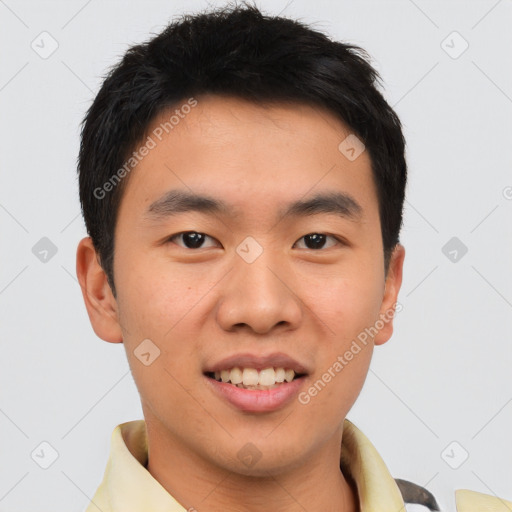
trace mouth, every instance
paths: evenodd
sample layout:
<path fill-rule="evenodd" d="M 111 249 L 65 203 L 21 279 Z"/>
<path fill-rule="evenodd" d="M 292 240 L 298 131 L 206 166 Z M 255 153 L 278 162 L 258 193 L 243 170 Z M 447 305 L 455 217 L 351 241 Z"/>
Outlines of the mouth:
<path fill-rule="evenodd" d="M 266 356 L 247 354 L 238 354 L 228 357 L 217 363 L 204 369 L 203 373 L 209 388 L 215 396 L 235 407 L 239 411 L 255 413 L 266 413 L 280 409 L 291 403 L 304 386 L 311 372 L 292 358 L 282 353 L 275 353 Z"/>
<path fill-rule="evenodd" d="M 296 373 L 292 368 L 276 367 L 268 367 L 261 370 L 254 368 L 248 368 L 235 367 L 213 372 L 205 372 L 205 376 L 216 381 L 232 385 L 242 389 L 251 390 L 265 390 L 274 389 L 287 383 L 290 383 L 305 376 L 305 373 Z"/>

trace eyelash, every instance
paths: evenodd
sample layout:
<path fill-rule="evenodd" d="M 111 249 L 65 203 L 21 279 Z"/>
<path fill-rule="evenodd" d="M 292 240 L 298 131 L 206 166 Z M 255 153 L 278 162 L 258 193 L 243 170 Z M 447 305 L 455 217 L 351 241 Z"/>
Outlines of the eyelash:
<path fill-rule="evenodd" d="M 347 245 L 343 240 L 333 235 L 327 234 L 328 233 L 311 232 L 298 239 L 301 240 L 307 236 L 314 235 L 322 235 L 335 240 L 337 243 L 337 245 Z M 174 243 L 173 240 L 178 237 L 185 234 L 194 233 L 204 235 L 211 239 L 215 239 L 204 233 L 199 232 L 195 231 L 183 231 L 185 232 L 180 232 L 170 236 L 166 239 L 166 243 Z M 184 249 L 192 251 L 202 249 L 205 247 L 201 247 L 196 249 L 180 246 L 177 244 L 175 244 Z M 321 251 L 326 249 L 323 247 L 319 249 L 310 249 L 306 247 L 305 249 L 316 252 Z M 335 246 L 327 247 L 328 249 Z"/>

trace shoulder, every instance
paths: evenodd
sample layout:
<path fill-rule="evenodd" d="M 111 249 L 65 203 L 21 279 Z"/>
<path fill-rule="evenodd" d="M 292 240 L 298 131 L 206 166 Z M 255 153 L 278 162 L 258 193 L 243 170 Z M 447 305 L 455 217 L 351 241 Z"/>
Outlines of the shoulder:
<path fill-rule="evenodd" d="M 507 512 L 512 511 L 512 501 L 508 501 L 499 497 L 464 489 L 455 491 L 456 504 L 457 508 L 457 512 Z"/>

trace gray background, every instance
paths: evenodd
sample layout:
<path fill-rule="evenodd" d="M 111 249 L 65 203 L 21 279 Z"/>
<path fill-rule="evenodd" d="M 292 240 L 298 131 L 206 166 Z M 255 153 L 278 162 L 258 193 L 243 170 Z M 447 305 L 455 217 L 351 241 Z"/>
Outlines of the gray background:
<path fill-rule="evenodd" d="M 371 439 L 394 476 L 412 480 L 431 489 L 446 510 L 455 510 L 453 489 L 468 488 L 512 500 L 512 387 L 511 383 L 512 257 L 512 121 L 512 4 L 510 0 L 454 1 L 399 0 L 395 1 L 259 0 L 258 5 L 268 12 L 301 19 L 336 38 L 360 45 L 369 51 L 385 82 L 385 95 L 404 123 L 410 175 L 402 240 L 407 250 L 401 299 L 404 309 L 397 317 L 395 334 L 388 344 L 376 349 L 365 387 L 348 417 Z M 208 7 L 206 1 L 30 1 L 0 0 L 0 98 L 1 160 L 0 217 L 1 233 L 0 300 L 1 355 L 0 362 L 0 511 L 77 511 L 84 510 L 102 478 L 114 426 L 143 416 L 122 345 L 103 342 L 92 332 L 75 275 L 75 253 L 78 240 L 86 234 L 80 214 L 75 173 L 79 124 L 106 71 L 129 46 L 160 30 L 173 15 Z M 46 236 L 58 250 L 42 261 L 38 241 Z M 59 456 L 47 470 L 39 466 L 52 461 L 48 442 Z"/>

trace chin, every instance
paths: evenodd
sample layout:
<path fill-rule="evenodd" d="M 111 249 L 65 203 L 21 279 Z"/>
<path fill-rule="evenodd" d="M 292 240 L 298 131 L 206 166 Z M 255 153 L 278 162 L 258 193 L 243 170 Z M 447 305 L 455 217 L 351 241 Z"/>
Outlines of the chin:
<path fill-rule="evenodd" d="M 228 454 L 219 461 L 219 453 L 216 454 L 217 458 L 215 463 L 222 466 L 224 470 L 243 476 L 259 478 L 264 477 L 276 476 L 280 474 L 285 473 L 307 462 L 307 457 L 305 453 L 297 453 L 297 446 L 303 446 L 303 442 L 295 441 L 291 447 L 275 446 L 270 442 L 263 439 L 252 441 L 249 436 L 245 442 L 233 442 L 233 444 L 240 445 L 240 448 Z"/>

